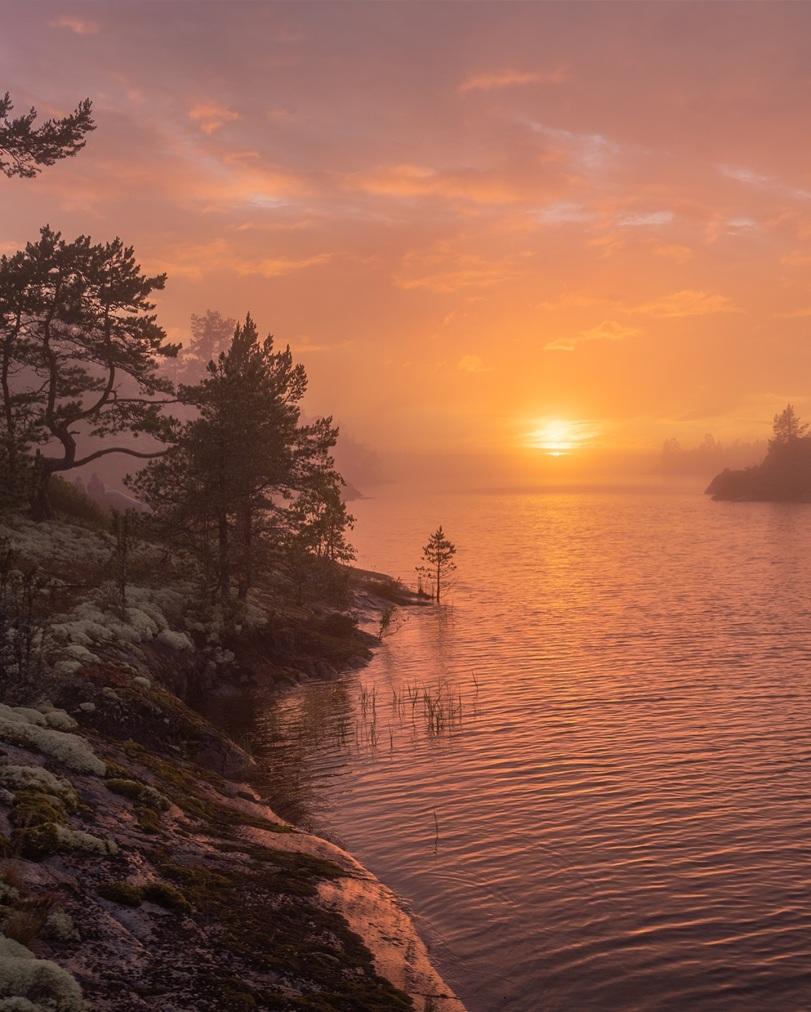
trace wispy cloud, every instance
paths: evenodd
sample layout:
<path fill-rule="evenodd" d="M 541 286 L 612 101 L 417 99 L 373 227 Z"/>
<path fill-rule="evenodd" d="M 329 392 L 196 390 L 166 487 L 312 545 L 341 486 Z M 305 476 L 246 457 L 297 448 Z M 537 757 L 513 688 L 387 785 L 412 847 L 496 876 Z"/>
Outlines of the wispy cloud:
<path fill-rule="evenodd" d="M 563 224 L 579 224 L 593 221 L 597 216 L 594 212 L 589 210 L 578 203 L 566 201 L 559 201 L 548 205 L 535 212 L 536 219 L 542 224 L 558 225 Z"/>
<path fill-rule="evenodd" d="M 780 196 L 806 201 L 811 200 L 811 191 L 788 184 L 779 179 L 758 173 L 748 168 L 729 165 L 721 165 L 718 170 L 729 178 L 753 187 L 770 191 Z"/>
<path fill-rule="evenodd" d="M 407 253 L 402 259 L 400 269 L 394 277 L 395 284 L 404 290 L 422 289 L 443 294 L 454 293 L 465 289 L 490 287 L 515 277 L 519 273 L 516 261 L 511 259 L 502 261 L 485 259 L 476 254 L 456 252 L 445 243 L 439 243 L 433 250 Z"/>
<path fill-rule="evenodd" d="M 653 251 L 656 255 L 672 261 L 676 263 L 685 263 L 694 257 L 694 251 L 691 247 L 681 244 L 670 244 L 665 243 L 654 246 Z"/>
<path fill-rule="evenodd" d="M 682 290 L 652 301 L 630 306 L 614 301 L 578 294 L 565 294 L 555 299 L 540 304 L 539 308 L 553 310 L 582 309 L 602 305 L 603 310 L 629 316 L 644 316 L 661 319 L 694 317 L 728 313 L 738 313 L 742 311 L 729 298 L 723 295 L 693 290 Z M 607 317 L 594 326 L 583 329 L 576 333 L 556 338 L 543 346 L 548 351 L 572 351 L 580 344 L 601 341 L 616 342 L 639 336 L 644 331 L 638 326 Z"/>
<path fill-rule="evenodd" d="M 376 196 L 401 198 L 432 197 L 448 200 L 462 200 L 482 204 L 516 204 L 535 197 L 548 195 L 551 185 L 546 174 L 536 172 L 524 179 L 516 179 L 508 173 L 485 168 L 462 167 L 437 169 L 416 164 L 401 164 L 381 167 L 347 177 L 345 186 L 349 189 Z M 556 170 L 550 170 L 552 175 L 557 175 Z"/>
<path fill-rule="evenodd" d="M 333 258 L 331 253 L 321 253 L 304 257 L 279 256 L 275 257 L 247 256 L 233 244 L 223 239 L 217 239 L 207 243 L 180 245 L 169 251 L 163 256 L 150 262 L 150 268 L 168 272 L 173 276 L 198 280 L 212 273 L 227 272 L 241 276 L 256 276 L 272 279 L 298 271 L 328 263 Z"/>
<path fill-rule="evenodd" d="M 581 168 L 591 171 L 604 169 L 617 158 L 621 151 L 620 146 L 601 133 L 577 132 L 552 126 L 539 122 L 529 124 L 534 131 L 567 148 L 572 158 Z"/>
<path fill-rule="evenodd" d="M 473 354 L 468 354 L 461 357 L 457 363 L 456 367 L 459 371 L 468 373 L 477 374 L 483 373 L 489 371 L 481 357 Z"/>
<path fill-rule="evenodd" d="M 68 15 L 64 15 L 50 22 L 51 27 L 59 28 L 67 30 L 77 35 L 84 36 L 99 34 L 100 27 L 97 22 L 79 18 Z"/>
<path fill-rule="evenodd" d="M 637 212 L 630 212 L 619 216 L 617 220 L 617 224 L 622 227 L 643 227 L 665 225 L 673 222 L 675 216 L 673 212 L 669 210 L 659 210 L 661 211 Z"/>
<path fill-rule="evenodd" d="M 544 346 L 546 350 L 564 351 L 569 352 L 574 351 L 578 345 L 596 341 L 608 341 L 615 342 L 638 336 L 643 332 L 639 328 L 630 326 L 614 320 L 604 320 L 594 327 L 583 330 L 573 336 L 557 338 Z"/>
<path fill-rule="evenodd" d="M 559 84 L 569 80 L 569 72 L 565 67 L 560 66 L 551 70 L 545 71 L 523 71 L 515 69 L 506 69 L 498 71 L 475 74 L 468 77 L 459 85 L 458 90 L 461 94 L 479 91 L 487 92 L 511 87 L 538 84 Z"/>
<path fill-rule="evenodd" d="M 659 318 L 679 318 L 719 314 L 738 313 L 743 312 L 730 298 L 724 295 L 697 290 L 680 290 L 656 300 L 640 304 L 627 310 L 631 313 Z"/>
<path fill-rule="evenodd" d="M 735 216 L 727 219 L 727 225 L 729 230 L 734 231 L 746 231 L 758 228 L 757 220 L 747 216 Z"/>
<path fill-rule="evenodd" d="M 308 268 L 328 263 L 332 258 L 332 254 L 322 253 L 302 258 L 281 257 L 265 258 L 254 261 L 242 262 L 236 266 L 237 273 L 244 275 L 258 275 L 268 278 L 273 278 Z"/>
<path fill-rule="evenodd" d="M 213 134 L 222 128 L 226 124 L 240 119 L 239 113 L 223 105 L 216 103 L 200 103 L 193 106 L 188 113 L 190 119 L 205 133 L 209 135 Z"/>
<path fill-rule="evenodd" d="M 337 340 L 333 342 L 324 342 L 305 336 L 292 339 L 290 343 L 296 354 L 317 354 L 325 352 L 332 352 L 345 349 L 351 347 L 353 343 L 350 339 Z"/>
<path fill-rule="evenodd" d="M 604 309 L 608 306 L 611 310 L 622 307 L 618 300 L 610 300 L 588 292 L 565 291 L 553 298 L 547 299 L 537 304 L 537 308 L 554 312 L 573 309 L 581 309 L 599 306 Z"/>

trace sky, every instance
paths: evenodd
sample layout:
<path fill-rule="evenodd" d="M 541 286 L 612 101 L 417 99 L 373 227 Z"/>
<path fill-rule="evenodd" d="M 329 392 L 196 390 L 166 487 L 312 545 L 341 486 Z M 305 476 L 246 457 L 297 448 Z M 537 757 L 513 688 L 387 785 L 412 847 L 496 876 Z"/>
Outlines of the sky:
<path fill-rule="evenodd" d="M 64 113 L 86 95 L 93 99 L 98 127 L 82 153 L 30 180 L 0 180 L 0 252 L 11 252 L 35 236 L 42 223 L 100 241 L 118 235 L 133 244 L 145 270 L 169 274 L 159 317 L 173 339 L 187 340 L 190 314 L 211 308 L 237 318 L 248 312 L 306 365 L 310 379 L 307 411 L 333 414 L 353 439 L 379 453 L 385 469 L 420 460 L 429 474 L 486 472 L 516 480 L 572 471 L 573 461 L 647 453 L 670 437 L 697 444 L 707 431 L 724 441 L 765 437 L 773 414 L 788 401 L 811 414 L 811 173 L 809 131 L 811 5 L 791 3 L 279 3 L 204 2 L 36 3 L 3 0 L 0 90 L 9 89 L 19 111 L 33 104 L 44 114 Z"/>

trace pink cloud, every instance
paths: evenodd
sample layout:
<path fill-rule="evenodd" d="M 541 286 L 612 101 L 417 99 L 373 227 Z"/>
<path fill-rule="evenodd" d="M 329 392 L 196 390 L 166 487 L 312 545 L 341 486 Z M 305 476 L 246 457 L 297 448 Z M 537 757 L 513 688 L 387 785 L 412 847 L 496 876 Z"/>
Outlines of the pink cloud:
<path fill-rule="evenodd" d="M 199 103 L 192 107 L 188 112 L 189 117 L 204 133 L 211 135 L 218 131 L 226 124 L 240 119 L 239 113 L 223 105 L 216 103 Z"/>
<path fill-rule="evenodd" d="M 86 20 L 71 16 L 66 15 L 50 22 L 51 27 L 66 29 L 74 34 L 82 36 L 99 34 L 100 27 L 97 22 Z"/>
<path fill-rule="evenodd" d="M 569 79 L 569 72 L 563 67 L 559 67 L 549 71 L 542 72 L 532 71 L 521 71 L 513 69 L 506 69 L 501 71 L 476 74 L 468 77 L 459 85 L 458 90 L 461 94 L 477 91 L 482 91 L 486 92 L 511 87 L 535 84 L 560 84 Z"/>
<path fill-rule="evenodd" d="M 529 166 L 527 172 L 519 172 L 508 166 L 497 169 L 464 166 L 459 168 L 439 169 L 413 164 L 400 164 L 351 175 L 347 180 L 346 187 L 376 196 L 389 197 L 433 197 L 449 200 L 464 200 L 482 204 L 517 204 L 532 199 L 545 199 L 558 189 L 561 171 L 554 163 L 539 171 L 535 166 Z"/>
<path fill-rule="evenodd" d="M 450 294 L 466 289 L 487 288 L 516 277 L 521 272 L 515 258 L 488 259 L 472 253 L 453 250 L 447 243 L 440 243 L 431 250 L 410 252 L 403 257 L 400 269 L 394 277 L 395 285 L 404 290 L 423 289 L 441 294 Z"/>
<path fill-rule="evenodd" d="M 293 258 L 284 256 L 267 258 L 263 258 L 256 261 L 243 263 L 237 266 L 237 272 L 244 275 L 257 275 L 267 278 L 275 278 L 296 271 L 328 263 L 332 258 L 332 254 L 322 253 L 308 257 L 300 258 Z"/>
<path fill-rule="evenodd" d="M 694 255 L 694 251 L 688 246 L 681 244 L 657 244 L 653 250 L 658 256 L 671 260 L 676 263 L 684 263 L 690 260 Z"/>
<path fill-rule="evenodd" d="M 216 239 L 209 242 L 180 244 L 165 254 L 150 260 L 149 268 L 167 272 L 171 276 L 197 280 L 215 273 L 227 272 L 246 277 L 255 276 L 271 279 L 327 263 L 333 258 L 331 253 L 321 253 L 309 256 L 295 257 L 282 255 L 273 257 L 247 254 L 238 246 L 224 239 Z"/>

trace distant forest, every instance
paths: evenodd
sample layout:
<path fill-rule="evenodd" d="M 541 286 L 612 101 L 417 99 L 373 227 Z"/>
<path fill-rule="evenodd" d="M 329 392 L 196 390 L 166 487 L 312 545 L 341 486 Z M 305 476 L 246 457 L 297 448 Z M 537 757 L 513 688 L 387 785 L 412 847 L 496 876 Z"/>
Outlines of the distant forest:
<path fill-rule="evenodd" d="M 677 438 L 666 439 L 661 449 L 660 460 L 661 469 L 665 474 L 682 475 L 709 476 L 726 467 L 744 467 L 754 464 L 762 458 L 766 450 L 766 440 L 748 442 L 739 440 L 723 443 L 709 433 L 695 446 L 683 446 Z"/>

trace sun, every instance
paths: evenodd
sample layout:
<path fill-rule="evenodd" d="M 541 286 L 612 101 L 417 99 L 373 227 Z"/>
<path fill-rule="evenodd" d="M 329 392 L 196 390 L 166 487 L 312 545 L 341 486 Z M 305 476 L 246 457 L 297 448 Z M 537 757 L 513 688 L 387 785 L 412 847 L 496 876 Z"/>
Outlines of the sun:
<path fill-rule="evenodd" d="M 528 441 L 530 446 L 545 451 L 549 456 L 556 457 L 567 455 L 576 449 L 584 439 L 581 423 L 556 418 L 544 420 L 538 423 L 536 428 L 530 432 Z"/>

